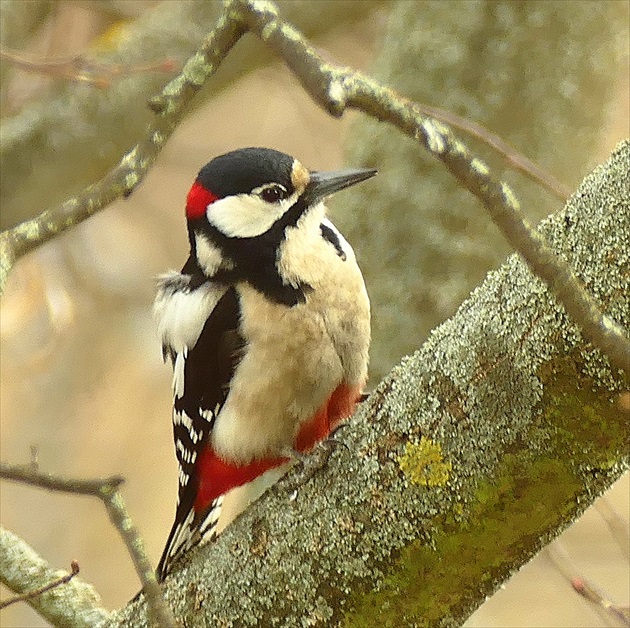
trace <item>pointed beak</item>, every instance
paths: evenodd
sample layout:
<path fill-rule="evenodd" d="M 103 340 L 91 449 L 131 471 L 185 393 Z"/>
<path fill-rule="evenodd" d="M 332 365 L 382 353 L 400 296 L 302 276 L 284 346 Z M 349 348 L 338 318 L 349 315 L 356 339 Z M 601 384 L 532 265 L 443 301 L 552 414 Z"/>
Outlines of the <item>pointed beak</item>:
<path fill-rule="evenodd" d="M 324 198 L 336 192 L 366 180 L 374 176 L 378 171 L 374 169 L 348 169 L 348 170 L 328 172 L 310 172 L 310 180 L 303 195 L 308 205 L 311 205 Z"/>

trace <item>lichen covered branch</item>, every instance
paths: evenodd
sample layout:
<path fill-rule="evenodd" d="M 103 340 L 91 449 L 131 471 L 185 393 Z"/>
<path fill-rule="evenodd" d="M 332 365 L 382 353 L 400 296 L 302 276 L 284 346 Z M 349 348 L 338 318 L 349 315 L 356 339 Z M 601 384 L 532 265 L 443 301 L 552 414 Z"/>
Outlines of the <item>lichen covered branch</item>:
<path fill-rule="evenodd" d="M 37 217 L 0 234 L 0 290 L 11 267 L 20 256 L 82 220 L 121 196 L 127 196 L 141 180 L 184 113 L 187 106 L 241 36 L 250 29 L 272 48 L 285 62 L 298 78 L 307 92 L 332 115 L 339 116 L 348 108 L 357 109 L 380 120 L 389 122 L 408 135 L 420 141 L 427 150 L 442 162 L 464 187 L 480 199 L 508 241 L 524 258 L 532 270 L 547 283 L 569 313 L 580 325 L 586 337 L 605 353 L 616 368 L 630 374 L 630 341 L 622 328 L 600 310 L 599 305 L 564 261 L 554 253 L 537 231 L 532 228 L 521 214 L 518 201 L 509 186 L 493 177 L 488 167 L 454 136 L 447 126 L 424 115 L 416 105 L 361 73 L 325 61 L 293 26 L 282 20 L 274 4 L 257 0 L 230 0 L 215 27 L 195 54 L 186 63 L 181 73 L 149 102 L 157 117 L 142 142 L 132 149 L 106 177 L 80 195 Z"/>
<path fill-rule="evenodd" d="M 624 329 L 601 311 L 597 302 L 585 289 L 582 283 L 560 257 L 554 253 L 538 232 L 530 226 L 522 215 L 516 196 L 507 184 L 494 178 L 485 163 L 473 155 L 465 145 L 457 139 L 446 125 L 424 115 L 417 106 L 371 78 L 349 68 L 334 65 L 324 60 L 293 26 L 283 21 L 272 3 L 259 0 L 237 0 L 243 19 L 253 31 L 277 53 L 297 76 L 305 90 L 325 109 L 332 115 L 339 116 L 348 108 L 359 110 L 381 121 L 387 121 L 407 135 L 417 140 L 453 174 L 461 184 L 479 199 L 512 247 L 521 254 L 533 272 L 546 282 L 570 315 L 578 322 L 586 337 L 604 353 L 615 367 L 630 375 L 630 341 Z"/>
<path fill-rule="evenodd" d="M 29 220 L 2 232 L 0 236 L 0 293 L 4 287 L 9 272 L 16 261 L 30 251 L 84 220 L 115 200 L 129 196 L 145 176 L 160 151 L 184 115 L 190 103 L 208 77 L 212 75 L 221 61 L 244 32 L 240 22 L 223 15 L 195 54 L 187 61 L 180 74 L 167 84 L 160 95 L 152 101 L 156 115 L 142 140 L 121 158 L 117 166 L 98 182 L 88 187 L 79 194 Z"/>

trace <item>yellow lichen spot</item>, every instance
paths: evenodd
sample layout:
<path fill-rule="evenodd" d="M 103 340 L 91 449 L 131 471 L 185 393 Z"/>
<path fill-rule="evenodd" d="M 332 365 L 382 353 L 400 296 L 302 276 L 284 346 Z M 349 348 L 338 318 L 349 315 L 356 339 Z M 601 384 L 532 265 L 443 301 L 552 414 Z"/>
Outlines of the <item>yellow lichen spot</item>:
<path fill-rule="evenodd" d="M 452 468 L 452 463 L 444 461 L 441 445 L 423 436 L 419 443 L 407 443 L 403 455 L 398 457 L 398 462 L 401 469 L 410 482 L 418 485 L 431 487 L 442 486 L 448 482 Z"/>

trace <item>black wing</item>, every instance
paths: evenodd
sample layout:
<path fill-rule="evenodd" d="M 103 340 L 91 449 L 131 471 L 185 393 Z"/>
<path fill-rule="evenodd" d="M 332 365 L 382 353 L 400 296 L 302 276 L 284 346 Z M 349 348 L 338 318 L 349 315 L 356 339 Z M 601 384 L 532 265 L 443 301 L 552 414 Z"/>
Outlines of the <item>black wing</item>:
<path fill-rule="evenodd" d="M 177 459 L 179 464 L 179 479 L 178 502 L 174 522 L 157 569 L 158 580 L 163 580 L 174 562 L 188 550 L 204 540 L 209 540 L 214 534 L 220 511 L 222 498 L 216 499 L 201 512 L 195 512 L 194 504 L 198 488 L 198 479 L 195 469 L 198 456 L 207 443 L 216 418 L 227 397 L 230 382 L 244 346 L 244 342 L 238 330 L 240 315 L 238 298 L 234 288 L 229 288 L 217 304 L 208 318 L 194 347 L 172 356 L 174 371 L 174 385 L 173 432 Z"/>

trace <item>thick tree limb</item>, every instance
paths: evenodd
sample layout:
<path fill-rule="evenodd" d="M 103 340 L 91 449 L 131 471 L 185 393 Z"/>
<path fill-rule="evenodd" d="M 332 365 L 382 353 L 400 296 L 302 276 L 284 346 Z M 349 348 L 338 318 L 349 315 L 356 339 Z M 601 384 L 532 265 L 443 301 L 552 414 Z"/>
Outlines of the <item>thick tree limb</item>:
<path fill-rule="evenodd" d="M 57 626 L 71 626 L 75 628 L 91 628 L 102 625 L 110 614 L 102 607 L 100 599 L 94 588 L 77 577 L 64 584 L 29 600 L 29 604 L 50 623 Z M 0 572 L 3 584 L 15 592 L 24 593 L 33 589 L 45 586 L 65 573 L 53 569 L 24 541 L 16 535 L 0 526 Z"/>
<path fill-rule="evenodd" d="M 167 598 L 179 616 L 187 617 L 187 626 L 310 625 L 459 625 L 504 580 L 580 514 L 604 490 L 629 467 L 628 412 L 620 412 L 619 396 L 629 382 L 614 375 L 516 254 L 462 305 L 455 317 L 436 329 L 423 348 L 391 372 L 340 436 L 349 448 L 339 447 L 322 473 L 300 488 L 294 500 L 282 482 L 236 520 L 215 543 L 193 552 L 166 582 Z M 630 326 L 630 296 L 626 288 L 630 261 L 630 200 L 627 194 L 630 142 L 623 143 L 606 164 L 588 177 L 563 211 L 547 219 L 539 229 L 557 252 L 567 257 L 616 319 Z M 147 625 L 142 599 L 119 611 L 113 624 L 134 628 Z"/>

